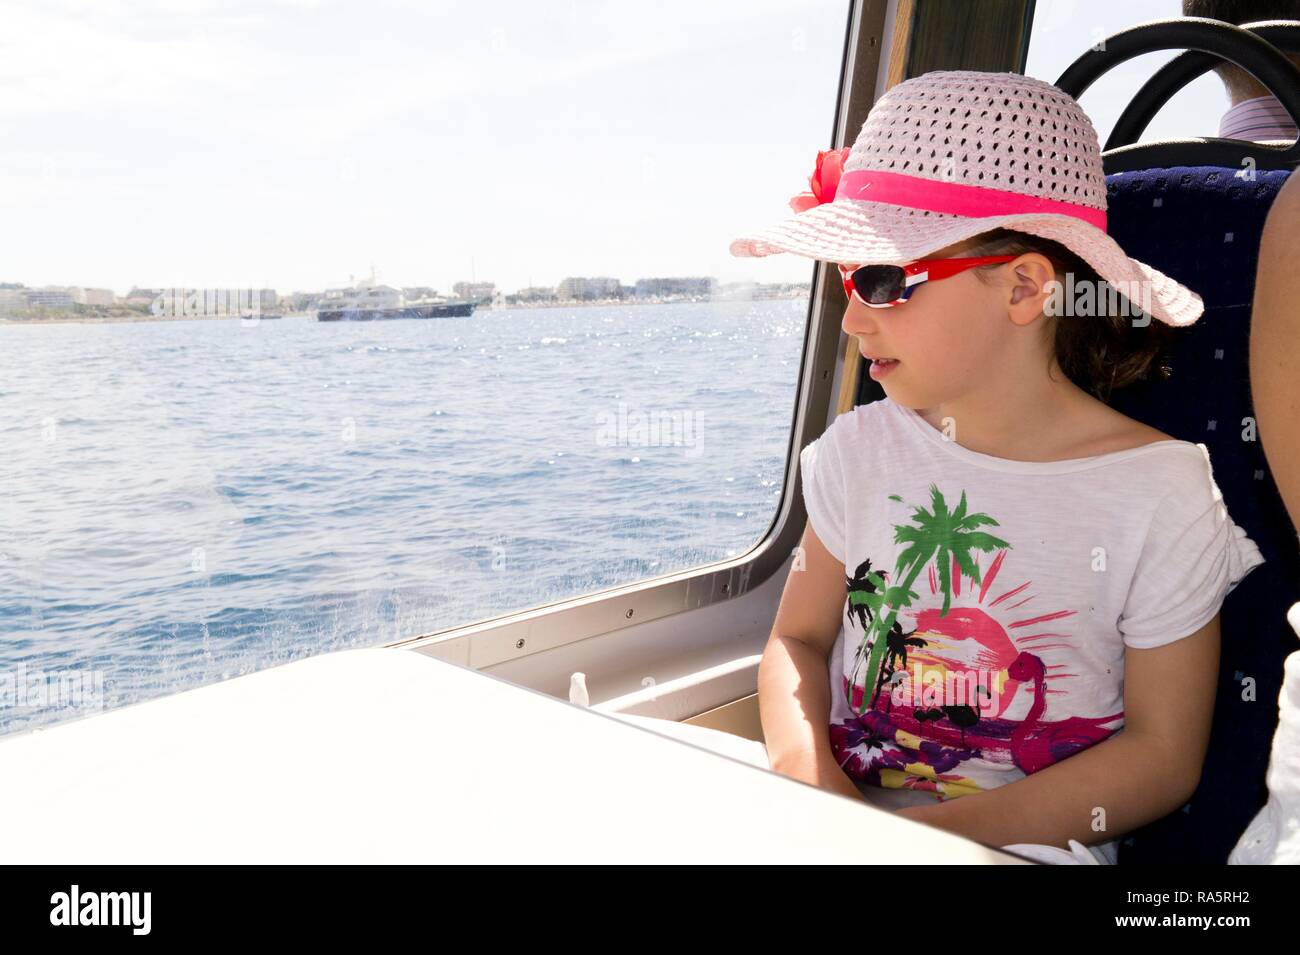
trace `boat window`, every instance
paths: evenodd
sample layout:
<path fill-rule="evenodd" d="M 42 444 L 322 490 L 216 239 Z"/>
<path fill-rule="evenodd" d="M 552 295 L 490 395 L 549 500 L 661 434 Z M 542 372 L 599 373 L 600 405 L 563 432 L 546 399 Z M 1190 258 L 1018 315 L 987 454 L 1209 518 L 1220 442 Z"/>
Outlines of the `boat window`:
<path fill-rule="evenodd" d="M 1072 0 L 1036 0 L 1025 74 L 1053 83 L 1074 60 L 1115 33 L 1144 22 L 1181 16 L 1180 0 L 1128 0 L 1121 4 L 1087 4 Z M 1175 94 L 1156 115 L 1142 136 L 1142 141 L 1218 135 L 1219 120 L 1230 104 L 1222 81 L 1212 71 L 1197 78 Z M 1168 61 L 1180 54 L 1180 49 L 1144 54 L 1117 66 L 1097 80 L 1078 100 L 1097 130 L 1100 143 L 1104 146 L 1116 121 L 1143 83 Z"/>
<path fill-rule="evenodd" d="M 0 218 L 0 696 L 0 732 L 14 732 L 340 649 L 389 643 L 711 564 L 749 551 L 769 532 L 783 492 L 814 264 L 796 256 L 732 259 L 729 238 L 784 216 L 831 138 L 848 18 L 847 3 L 626 5 L 567 0 L 486 4 L 181 4 L 144 1 L 101 5 L 6 5 L 0 45 Z"/>

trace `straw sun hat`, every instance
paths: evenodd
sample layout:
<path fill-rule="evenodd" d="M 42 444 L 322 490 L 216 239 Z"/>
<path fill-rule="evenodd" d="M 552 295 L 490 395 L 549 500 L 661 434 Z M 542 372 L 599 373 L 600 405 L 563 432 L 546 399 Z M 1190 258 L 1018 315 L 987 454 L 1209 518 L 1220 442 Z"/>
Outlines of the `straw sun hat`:
<path fill-rule="evenodd" d="M 1012 229 L 1060 242 L 1090 264 L 1104 281 L 1154 318 L 1176 327 L 1193 323 L 1203 311 L 1198 295 L 1150 266 L 1129 257 L 1106 232 L 1106 186 L 1096 131 L 1076 101 L 1053 85 L 1018 74 L 937 70 L 903 82 L 890 89 L 873 107 L 850 150 L 821 154 L 811 185 L 814 191 L 791 201 L 798 214 L 772 226 L 738 237 L 729 245 L 732 256 L 763 256 L 785 252 L 838 263 L 903 265 L 955 243 L 997 228 Z"/>

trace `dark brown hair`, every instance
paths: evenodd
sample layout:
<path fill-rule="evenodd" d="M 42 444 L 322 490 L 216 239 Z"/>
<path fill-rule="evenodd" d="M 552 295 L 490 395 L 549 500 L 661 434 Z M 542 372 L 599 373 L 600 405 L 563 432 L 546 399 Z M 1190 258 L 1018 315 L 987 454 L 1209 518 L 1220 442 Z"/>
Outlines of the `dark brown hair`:
<path fill-rule="evenodd" d="M 1132 316 L 1103 314 L 1107 296 L 1096 295 L 1096 315 L 1086 316 L 1050 315 L 1047 320 L 1054 323 L 1053 354 L 1062 371 L 1079 387 L 1103 401 L 1108 401 L 1113 391 L 1152 377 L 1168 377 L 1166 354 L 1174 339 L 1173 328 L 1148 316 L 1146 325 L 1136 326 Z M 1087 262 L 1060 243 L 1033 235 L 1006 229 L 998 229 L 976 236 L 962 255 L 1019 255 L 1031 252 L 1042 254 L 1051 261 L 1061 282 L 1071 273 L 1075 287 L 1091 281 L 1094 289 L 1102 288 L 1100 277 Z M 987 282 L 986 271 L 996 266 L 975 269 L 976 276 Z"/>

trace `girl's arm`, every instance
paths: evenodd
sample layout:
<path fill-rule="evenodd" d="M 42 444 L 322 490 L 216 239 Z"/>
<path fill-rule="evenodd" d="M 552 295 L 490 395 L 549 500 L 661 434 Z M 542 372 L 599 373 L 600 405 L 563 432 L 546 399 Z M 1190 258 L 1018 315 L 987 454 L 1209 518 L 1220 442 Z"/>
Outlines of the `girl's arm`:
<path fill-rule="evenodd" d="M 1069 838 L 1088 846 L 1116 838 L 1183 806 L 1197 787 L 1209 738 L 1219 660 L 1220 621 L 1219 615 L 1191 636 L 1151 649 L 1125 650 L 1125 726 L 1116 734 L 1043 770 L 999 788 L 938 803 L 899 810 L 899 814 L 995 846 L 1030 842 L 1065 847 Z M 1105 829 L 1093 827 L 1096 819 Z"/>
<path fill-rule="evenodd" d="M 845 598 L 845 572 L 843 564 L 828 552 L 808 523 L 784 589 L 774 626 L 760 663 L 758 677 L 760 715 L 770 766 L 774 771 L 833 792 L 863 800 L 862 794 L 836 762 L 829 742 L 829 670 L 827 660 L 838 635 Z"/>

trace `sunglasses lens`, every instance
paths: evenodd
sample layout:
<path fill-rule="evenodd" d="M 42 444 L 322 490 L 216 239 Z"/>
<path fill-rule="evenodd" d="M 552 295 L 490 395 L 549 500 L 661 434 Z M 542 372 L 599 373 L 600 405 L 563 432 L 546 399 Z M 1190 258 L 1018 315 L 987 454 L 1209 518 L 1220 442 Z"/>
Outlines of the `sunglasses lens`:
<path fill-rule="evenodd" d="M 869 304 L 887 304 L 903 297 L 905 290 L 905 274 L 902 267 L 890 265 L 868 265 L 857 269 L 852 276 L 853 285 L 862 299 Z"/>

